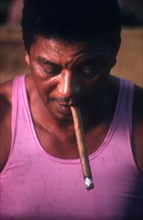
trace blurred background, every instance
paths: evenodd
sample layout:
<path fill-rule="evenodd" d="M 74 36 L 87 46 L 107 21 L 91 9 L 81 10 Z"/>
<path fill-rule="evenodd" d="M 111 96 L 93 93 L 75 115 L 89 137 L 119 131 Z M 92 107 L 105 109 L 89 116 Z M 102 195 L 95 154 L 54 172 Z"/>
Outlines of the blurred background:
<path fill-rule="evenodd" d="M 117 63 L 113 69 L 112 68 L 111 74 L 133 81 L 136 84 L 143 87 L 143 0 L 118 0 L 121 11 L 122 17 L 122 25 L 123 27 L 121 35 L 122 41 L 120 49 L 117 58 Z M 30 72 L 25 62 L 24 57 L 24 48 L 22 38 L 20 23 L 22 12 L 23 3 L 22 0 L 1 0 L 0 3 L 0 83 L 4 82 L 13 78 L 17 75 L 28 73 Z"/>

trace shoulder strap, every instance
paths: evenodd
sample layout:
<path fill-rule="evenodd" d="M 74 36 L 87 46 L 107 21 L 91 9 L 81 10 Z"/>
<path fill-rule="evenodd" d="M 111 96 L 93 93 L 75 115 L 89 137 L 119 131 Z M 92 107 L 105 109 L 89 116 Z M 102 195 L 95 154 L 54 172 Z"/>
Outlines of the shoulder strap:
<path fill-rule="evenodd" d="M 124 114 L 126 114 L 126 118 L 128 122 L 130 135 L 131 135 L 132 129 L 132 120 L 133 104 L 133 100 L 134 90 L 134 86 L 132 82 L 127 80 L 121 79 L 121 99 L 120 110 L 119 110 L 122 115 L 123 113 L 123 109 L 125 110 Z"/>
<path fill-rule="evenodd" d="M 24 76 L 19 76 L 15 78 L 13 82 L 12 97 L 12 147 L 14 142 L 15 136 L 15 134 L 17 122 L 17 118 L 19 105 L 18 106 L 19 99 L 20 89 L 22 89 L 22 85 L 24 84 L 24 80 L 25 76 L 23 75 Z"/>

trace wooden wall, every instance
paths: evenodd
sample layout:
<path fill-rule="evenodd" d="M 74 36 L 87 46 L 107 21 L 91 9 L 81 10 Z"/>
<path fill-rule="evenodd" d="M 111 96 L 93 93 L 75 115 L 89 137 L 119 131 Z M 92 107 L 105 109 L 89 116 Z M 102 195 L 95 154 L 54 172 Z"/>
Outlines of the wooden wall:
<path fill-rule="evenodd" d="M 117 63 L 111 72 L 115 75 L 118 76 L 128 79 L 134 82 L 134 83 L 143 87 L 143 29 L 123 29 L 121 37 L 122 37 L 122 41 L 121 45 L 117 58 Z"/>

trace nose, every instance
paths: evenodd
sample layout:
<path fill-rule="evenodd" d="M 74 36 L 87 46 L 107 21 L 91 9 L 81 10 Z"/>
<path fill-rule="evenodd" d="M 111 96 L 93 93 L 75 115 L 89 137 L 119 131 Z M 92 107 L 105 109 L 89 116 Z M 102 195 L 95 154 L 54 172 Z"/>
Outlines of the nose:
<path fill-rule="evenodd" d="M 66 100 L 71 101 L 72 101 L 72 100 L 79 91 L 80 90 L 80 86 L 78 81 L 76 77 L 72 72 L 67 70 L 63 70 L 61 74 L 61 77 L 59 82 L 58 87 L 59 96 L 66 99 Z"/>

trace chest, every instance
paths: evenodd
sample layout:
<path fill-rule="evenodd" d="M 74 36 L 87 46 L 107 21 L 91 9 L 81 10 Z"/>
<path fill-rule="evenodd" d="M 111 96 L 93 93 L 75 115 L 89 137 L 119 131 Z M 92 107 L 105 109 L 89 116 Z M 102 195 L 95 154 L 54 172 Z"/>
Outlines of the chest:
<path fill-rule="evenodd" d="M 14 144 L 14 149 L 10 157 L 7 165 L 0 179 L 1 189 L 1 216 L 9 218 L 14 217 L 24 219 L 28 216 L 36 219 L 38 215 L 42 220 L 46 215 L 46 219 L 92 219 L 96 220 L 105 219 L 125 219 L 131 212 L 131 216 L 136 215 L 141 213 L 143 205 L 143 192 L 142 188 L 143 180 L 140 176 L 133 162 L 131 154 L 128 154 L 129 147 L 125 138 L 121 143 L 115 141 L 116 137 L 106 140 L 97 151 L 90 155 L 90 161 L 95 187 L 93 190 L 87 191 L 84 185 L 80 163 L 79 159 L 73 159 L 69 160 L 65 159 L 60 159 L 47 154 L 39 144 L 32 139 L 27 139 L 23 135 L 20 139 L 16 138 Z M 133 208 L 130 209 L 130 204 Z"/>
<path fill-rule="evenodd" d="M 39 154 L 27 155 L 29 159 L 21 163 L 21 154 L 15 163 L 16 166 L 12 168 L 12 160 L 10 161 L 6 171 L 5 170 L 6 178 L 2 177 L 1 180 L 1 203 L 2 211 L 1 215 L 9 218 L 14 217 L 22 219 L 29 217 L 37 218 L 37 216 L 42 219 L 46 216 L 46 219 L 98 219 L 120 219 L 127 217 L 128 213 L 127 210 L 130 204 L 136 204 L 141 210 L 141 202 L 143 202 L 143 195 L 141 192 L 141 185 L 135 180 L 138 179 L 133 170 L 129 165 L 129 163 L 120 164 L 118 154 L 113 159 L 111 155 L 108 155 L 109 159 L 102 153 L 97 159 L 90 157 L 93 174 L 93 178 L 95 183 L 95 187 L 92 191 L 87 191 L 84 185 L 79 160 L 73 160 L 67 163 L 66 160 L 53 159 L 52 157 L 46 158 L 40 151 Z M 133 211 L 134 215 L 136 212 L 136 206 L 134 206 Z"/>
<path fill-rule="evenodd" d="M 37 124 L 35 124 L 35 129 L 40 143 L 44 150 L 53 156 L 65 159 L 74 159 L 79 158 L 79 154 L 77 144 L 74 127 L 72 133 L 68 133 L 68 129 L 66 129 L 62 131 L 60 130 L 50 133 Z M 108 121 L 104 123 L 90 129 L 86 132 L 84 132 L 88 154 L 91 154 L 97 150 L 102 144 L 108 132 L 110 125 L 111 121 Z"/>

